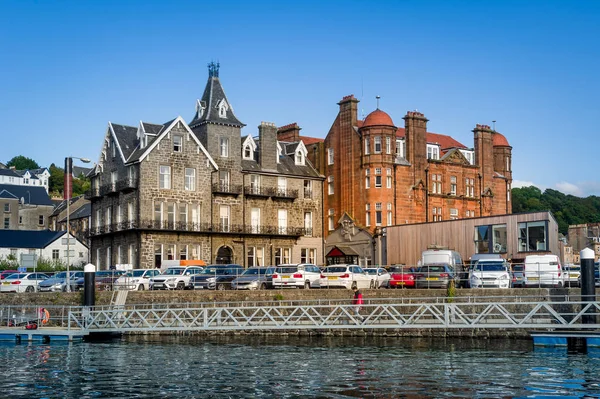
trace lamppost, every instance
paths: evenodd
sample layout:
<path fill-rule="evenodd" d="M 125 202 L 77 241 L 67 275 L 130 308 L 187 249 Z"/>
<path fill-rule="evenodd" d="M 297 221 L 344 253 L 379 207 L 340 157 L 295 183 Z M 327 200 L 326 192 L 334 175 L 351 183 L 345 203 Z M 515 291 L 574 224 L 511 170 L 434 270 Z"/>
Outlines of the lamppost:
<path fill-rule="evenodd" d="M 71 291 L 70 282 L 70 202 L 72 195 L 72 167 L 73 159 L 78 159 L 84 163 L 89 163 L 91 159 L 75 157 L 70 156 L 65 158 L 65 183 L 64 188 L 66 195 L 65 195 L 67 203 L 67 215 L 66 219 L 67 229 L 67 260 L 66 291 L 69 292 Z"/>

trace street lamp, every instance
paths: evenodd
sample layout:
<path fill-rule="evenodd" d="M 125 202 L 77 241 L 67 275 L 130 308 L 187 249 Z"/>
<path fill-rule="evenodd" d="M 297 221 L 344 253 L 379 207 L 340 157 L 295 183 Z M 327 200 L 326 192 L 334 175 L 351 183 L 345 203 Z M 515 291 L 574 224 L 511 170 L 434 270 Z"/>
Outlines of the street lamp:
<path fill-rule="evenodd" d="M 66 195 L 65 195 L 67 203 L 67 215 L 66 219 L 67 229 L 67 264 L 66 287 L 66 291 L 69 292 L 71 291 L 70 282 L 70 200 L 72 196 L 72 167 L 73 159 L 78 159 L 84 163 L 90 163 L 90 159 L 85 158 L 73 157 L 65 157 L 65 184 L 64 188 Z"/>

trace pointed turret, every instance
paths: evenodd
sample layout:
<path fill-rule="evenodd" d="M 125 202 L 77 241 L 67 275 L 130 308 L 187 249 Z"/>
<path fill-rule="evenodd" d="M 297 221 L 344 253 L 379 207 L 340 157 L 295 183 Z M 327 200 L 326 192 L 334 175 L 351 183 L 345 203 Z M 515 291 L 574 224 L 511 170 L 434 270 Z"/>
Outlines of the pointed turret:
<path fill-rule="evenodd" d="M 192 129 L 206 123 L 210 123 L 240 127 L 246 126 L 238 120 L 233 111 L 233 109 L 226 96 L 219 79 L 219 63 L 212 62 L 208 64 L 209 76 L 207 84 L 201 100 L 198 100 L 196 104 L 196 112 L 193 119 L 189 125 Z"/>

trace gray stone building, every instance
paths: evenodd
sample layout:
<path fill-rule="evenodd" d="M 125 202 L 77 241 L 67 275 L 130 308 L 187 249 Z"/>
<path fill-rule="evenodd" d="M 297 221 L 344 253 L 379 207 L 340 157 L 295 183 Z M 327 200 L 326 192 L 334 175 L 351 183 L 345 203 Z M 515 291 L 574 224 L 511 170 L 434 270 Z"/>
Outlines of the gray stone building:
<path fill-rule="evenodd" d="M 54 205 L 44 187 L 39 186 L 35 187 L 9 184 L 0 184 L 0 229 L 9 230 L 45 230 L 49 228 L 49 218 L 53 211 Z"/>
<path fill-rule="evenodd" d="M 101 270 L 117 264 L 128 263 L 140 268 L 159 267 L 164 260 L 201 259 L 208 263 L 237 263 L 245 266 L 266 265 L 293 262 L 323 263 L 322 222 L 322 177 L 308 161 L 306 149 L 301 142 L 283 142 L 277 140 L 277 130 L 273 123 L 263 122 L 258 128 L 258 137 L 242 136 L 241 131 L 245 125 L 237 119 L 220 83 L 218 65 L 210 63 L 209 77 L 202 99 L 197 101 L 195 114 L 189 125 L 180 117 L 163 124 L 140 123 L 137 127 L 109 123 L 99 161 L 91 174 L 92 186 L 86 197 L 91 200 L 91 224 L 90 229 L 91 259 Z"/>

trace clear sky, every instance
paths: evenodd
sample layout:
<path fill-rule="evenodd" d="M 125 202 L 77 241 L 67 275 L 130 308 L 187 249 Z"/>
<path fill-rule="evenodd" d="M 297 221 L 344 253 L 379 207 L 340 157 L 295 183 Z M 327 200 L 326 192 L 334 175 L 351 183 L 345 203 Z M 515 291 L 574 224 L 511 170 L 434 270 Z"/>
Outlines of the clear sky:
<path fill-rule="evenodd" d="M 407 110 L 417 110 L 427 115 L 429 131 L 449 135 L 471 148 L 476 123 L 492 125 L 507 138 L 513 149 L 513 186 L 532 184 L 581 196 L 600 195 L 599 155 L 600 31 L 600 1 L 298 1 L 96 1 L 0 1 L 0 117 L 2 121 L 1 163 L 19 154 L 35 159 L 41 166 L 62 165 L 66 156 L 87 157 L 97 160 L 108 121 L 135 126 L 142 120 L 159 124 L 180 115 L 189 122 L 206 83 L 208 62 L 220 61 L 220 79 L 239 119 L 247 124 L 242 134 L 256 134 L 260 121 L 270 121 L 279 126 L 297 121 L 306 136 L 325 137 L 336 116 L 340 98 L 351 93 L 361 100 L 359 110 L 364 116 L 376 108 L 376 95 L 381 96 L 380 108 L 388 113 L 399 127 Z"/>

